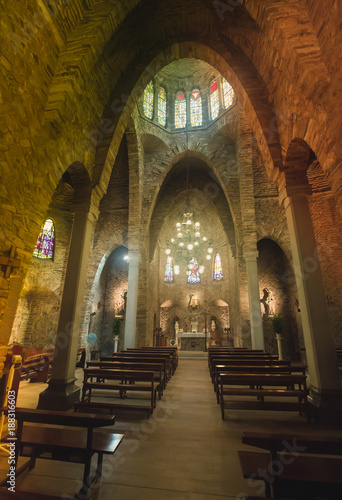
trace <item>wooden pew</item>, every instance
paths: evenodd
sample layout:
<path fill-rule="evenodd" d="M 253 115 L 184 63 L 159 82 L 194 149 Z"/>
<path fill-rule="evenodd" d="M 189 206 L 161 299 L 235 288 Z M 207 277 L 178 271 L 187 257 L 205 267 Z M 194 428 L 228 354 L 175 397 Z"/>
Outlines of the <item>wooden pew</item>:
<path fill-rule="evenodd" d="M 22 374 L 21 379 L 26 380 L 30 379 L 31 382 L 47 382 L 49 376 L 51 364 L 54 356 L 54 349 L 33 348 L 31 349 L 25 349 L 23 357 Z"/>
<path fill-rule="evenodd" d="M 307 395 L 306 376 L 299 374 L 248 374 L 220 373 L 220 402 L 222 418 L 224 420 L 224 409 L 231 409 L 265 410 L 278 411 L 298 411 L 305 414 L 309 422 L 309 414 L 307 400 Z M 264 401 L 270 397 L 277 398 L 277 401 Z M 288 398 L 295 399 L 298 401 L 284 401 L 283 398 Z"/>
<path fill-rule="evenodd" d="M 16 408 L 15 414 L 18 425 L 15 444 L 16 445 L 15 464 L 16 470 L 15 474 L 17 478 L 26 471 L 34 468 L 37 458 L 44 458 L 84 464 L 83 484 L 76 497 L 81 499 L 86 498 L 90 489 L 101 479 L 103 458 L 103 454 L 114 454 L 123 439 L 123 434 L 106 433 L 98 431 L 94 432 L 96 428 L 113 425 L 116 417 L 107 415 L 100 416 L 95 414 L 66 412 L 20 408 Z M 91 461 L 94 454 L 98 455 L 97 465 L 95 475 L 91 476 Z M 31 458 L 21 468 L 16 468 L 19 455 Z M 4 478 L 0 486 L 6 486 L 8 480 Z M 29 423 L 31 425 L 23 425 Z"/>
<path fill-rule="evenodd" d="M 175 359 L 173 352 L 168 351 L 168 352 L 162 351 L 164 352 L 156 351 L 150 351 L 138 349 L 130 349 L 125 351 L 121 351 L 120 354 L 132 355 L 143 356 L 158 357 L 163 357 L 169 361 L 170 367 L 170 375 L 171 377 L 174 373 L 176 368 L 176 364 Z"/>
<path fill-rule="evenodd" d="M 87 368 L 115 369 L 154 371 L 154 378 L 155 382 L 159 385 L 158 391 L 160 400 L 164 389 L 166 385 L 166 381 L 165 364 L 157 363 L 126 362 L 96 361 L 87 361 Z"/>
<path fill-rule="evenodd" d="M 336 499 L 342 497 L 342 433 L 326 434 L 316 430 L 315 434 L 299 432 L 242 432 L 242 443 L 269 451 L 267 453 L 261 452 L 239 451 L 239 458 L 244 477 L 264 479 L 267 494 L 272 494 L 275 499 L 283 495 L 290 496 L 295 499 L 322 498 Z"/>
<path fill-rule="evenodd" d="M 105 356 L 100 358 L 101 361 L 114 361 L 137 362 L 145 362 L 149 363 L 150 362 L 159 363 L 166 362 L 166 367 L 167 381 L 171 379 L 172 370 L 169 355 L 161 355 L 157 354 L 153 355 L 149 354 L 137 353 L 122 352 L 118 353 L 115 353 L 111 356 Z"/>
<path fill-rule="evenodd" d="M 228 361 L 229 362 L 233 361 L 235 364 L 239 364 L 242 362 L 248 362 L 252 361 L 253 362 L 258 361 L 261 363 L 267 364 L 269 361 L 273 361 L 278 360 L 278 356 L 270 355 L 238 355 L 240 356 L 232 355 L 221 355 L 215 356 L 215 355 L 210 358 L 209 371 L 210 375 L 213 381 L 214 373 L 214 368 L 215 364 L 224 364 Z"/>
<path fill-rule="evenodd" d="M 39 348 L 24 349 L 22 370 L 21 380 L 26 380 L 30 379 L 31 382 L 47 382 L 49 377 L 54 356 L 54 349 L 45 349 L 42 347 L 37 347 Z M 86 353 L 84 348 L 78 349 L 76 367 L 84 367 L 85 357 Z"/>
<path fill-rule="evenodd" d="M 257 373 L 270 374 L 281 373 L 285 374 L 298 373 L 305 375 L 306 369 L 306 365 L 301 365 L 291 366 L 289 361 L 285 361 L 282 363 L 278 360 L 273 362 L 274 363 L 269 362 L 263 365 L 259 363 L 255 365 L 253 363 L 245 364 L 240 364 L 236 365 L 232 363 L 234 362 L 224 365 L 219 364 L 214 366 L 214 389 L 216 393 L 217 397 L 217 401 L 219 404 L 219 394 L 220 386 L 219 373 Z"/>
<path fill-rule="evenodd" d="M 170 352 L 173 354 L 175 362 L 175 368 L 177 368 L 178 364 L 178 348 L 176 347 L 172 347 L 168 346 L 164 347 L 152 346 L 154 347 L 141 347 L 140 350 L 143 351 L 157 352 L 160 353 Z"/>
<path fill-rule="evenodd" d="M 81 401 L 75 404 L 75 410 L 77 411 L 83 408 L 101 408 L 103 409 L 140 412 L 145 412 L 148 417 L 152 414 L 156 404 L 156 395 L 159 384 L 154 383 L 154 375 L 153 371 L 114 369 L 90 368 L 84 368 L 84 376 Z M 114 400 L 113 392 L 117 393 L 120 399 L 127 399 L 127 392 L 144 392 L 149 394 L 149 404 L 142 404 L 120 403 Z M 92 400 L 94 390 L 111 393 L 110 402 L 96 401 Z"/>

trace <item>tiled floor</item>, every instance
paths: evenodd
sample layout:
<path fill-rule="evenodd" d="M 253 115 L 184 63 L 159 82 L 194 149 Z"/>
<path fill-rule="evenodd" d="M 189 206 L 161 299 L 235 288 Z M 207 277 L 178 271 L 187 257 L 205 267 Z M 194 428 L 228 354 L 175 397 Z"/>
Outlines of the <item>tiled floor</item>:
<path fill-rule="evenodd" d="M 305 420 L 295 413 L 247 412 L 227 412 L 226 420 L 222 421 L 220 412 L 209 376 L 206 357 L 199 354 L 180 353 L 179 366 L 150 420 L 118 418 L 112 430 L 125 433 L 125 439 L 115 456 L 105 458 L 102 482 L 93 497 L 102 500 L 164 500 L 175 499 L 180 500 L 233 499 L 242 498 L 242 492 L 263 496 L 262 483 L 256 482 L 250 487 L 242 476 L 238 461 L 237 450 L 245 448 L 241 443 L 241 432 L 246 429 L 269 428 L 303 429 L 309 427 Z M 17 488 L 26 490 L 58 495 L 62 498 L 74 495 L 82 475 L 82 465 L 38 460 L 35 469 L 18 482 Z M 18 406 L 36 407 L 39 394 L 47 384 L 31 384 L 23 382 L 20 388 Z M 6 473 L 6 459 L 0 458 L 1 475 Z"/>

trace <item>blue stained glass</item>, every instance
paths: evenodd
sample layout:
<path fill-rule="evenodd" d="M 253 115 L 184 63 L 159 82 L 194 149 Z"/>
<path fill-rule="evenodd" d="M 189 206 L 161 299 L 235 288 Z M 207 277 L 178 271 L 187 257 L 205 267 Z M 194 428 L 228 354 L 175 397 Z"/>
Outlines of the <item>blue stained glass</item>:
<path fill-rule="evenodd" d="M 52 259 L 54 255 L 55 237 L 55 230 L 53 221 L 51 219 L 47 219 L 42 226 L 37 241 L 33 254 L 33 256 L 43 259 Z"/>
<path fill-rule="evenodd" d="M 221 281 L 223 278 L 223 272 L 222 268 L 221 259 L 219 253 L 216 253 L 215 257 L 214 266 L 214 275 L 213 279 L 216 281 Z"/>
<path fill-rule="evenodd" d="M 174 278 L 173 261 L 172 257 L 168 256 L 167 259 L 166 267 L 165 272 L 165 282 L 173 282 Z"/>

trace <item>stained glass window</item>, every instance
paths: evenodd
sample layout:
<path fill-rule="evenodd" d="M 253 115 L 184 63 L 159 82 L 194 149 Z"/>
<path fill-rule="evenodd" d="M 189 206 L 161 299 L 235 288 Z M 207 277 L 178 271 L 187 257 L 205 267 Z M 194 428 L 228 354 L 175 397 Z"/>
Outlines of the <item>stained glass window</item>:
<path fill-rule="evenodd" d="M 195 127 L 197 126 L 201 126 L 202 124 L 202 100 L 200 90 L 196 89 L 191 92 L 190 107 L 190 118 L 191 126 Z"/>
<path fill-rule="evenodd" d="M 186 125 L 186 103 L 185 92 L 181 91 L 177 93 L 175 104 L 175 128 L 184 128 Z"/>
<path fill-rule="evenodd" d="M 164 88 L 160 88 L 159 90 L 158 97 L 158 122 L 161 126 L 165 127 L 166 125 L 166 93 Z"/>
<path fill-rule="evenodd" d="M 150 81 L 146 87 L 144 91 L 143 102 L 143 109 L 144 113 L 147 118 L 152 119 L 153 117 L 154 92 L 153 81 Z"/>
<path fill-rule="evenodd" d="M 47 219 L 42 226 L 40 231 L 34 251 L 33 256 L 43 259 L 52 259 L 54 255 L 55 232 L 54 225 L 53 221 L 51 219 Z"/>
<path fill-rule="evenodd" d="M 190 283 L 200 283 L 200 276 L 198 264 L 196 259 L 192 258 L 190 261 L 189 266 L 188 265 L 189 270 L 187 272 L 187 282 Z"/>
<path fill-rule="evenodd" d="M 165 273 L 165 282 L 173 282 L 174 278 L 173 260 L 172 257 L 168 256 L 167 259 Z"/>
<path fill-rule="evenodd" d="M 210 90 L 210 100 L 211 116 L 212 120 L 216 119 L 218 117 L 219 111 L 219 96 L 218 83 L 216 80 L 212 82 Z"/>
<path fill-rule="evenodd" d="M 216 253 L 214 263 L 214 275 L 213 279 L 216 281 L 221 281 L 223 278 L 223 274 L 221 260 L 219 253 Z"/>
<path fill-rule="evenodd" d="M 222 81 L 223 89 L 223 97 L 224 105 L 225 109 L 229 108 L 233 103 L 234 97 L 234 91 L 232 87 L 227 81 L 224 77 Z"/>

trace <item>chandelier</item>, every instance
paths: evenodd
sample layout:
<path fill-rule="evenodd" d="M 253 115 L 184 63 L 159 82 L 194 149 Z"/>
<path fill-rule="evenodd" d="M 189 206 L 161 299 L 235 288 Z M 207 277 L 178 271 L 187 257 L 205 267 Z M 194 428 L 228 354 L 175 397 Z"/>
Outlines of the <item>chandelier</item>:
<path fill-rule="evenodd" d="M 173 236 L 166 243 L 167 247 L 165 251 L 168 256 L 174 259 L 174 270 L 175 274 L 179 274 L 179 264 L 181 263 L 186 265 L 188 269 L 186 274 L 190 274 L 195 258 L 199 267 L 199 273 L 202 274 L 205 268 L 204 263 L 204 255 L 206 255 L 206 259 L 210 261 L 213 250 L 211 246 L 212 242 L 202 231 L 200 222 L 196 220 L 190 203 L 189 192 L 189 168 L 187 164 L 187 192 L 185 208 L 182 219 L 176 223 L 176 230 Z"/>

